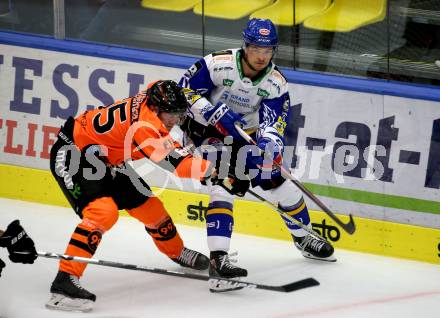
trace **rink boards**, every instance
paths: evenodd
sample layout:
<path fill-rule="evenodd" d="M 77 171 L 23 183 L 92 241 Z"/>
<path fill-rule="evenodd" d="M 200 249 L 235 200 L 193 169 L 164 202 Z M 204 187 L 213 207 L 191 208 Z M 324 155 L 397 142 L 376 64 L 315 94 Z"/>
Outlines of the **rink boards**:
<path fill-rule="evenodd" d="M 355 219 L 357 229 L 353 235 L 349 235 L 336 226 L 323 212 L 311 211 L 313 228 L 334 244 L 335 248 L 340 248 L 376 254 L 416 260 L 440 264 L 440 230 L 435 229 L 357 217 Z M 0 188 L 0 197 L 30 201 L 46 204 L 69 206 L 49 171 L 0 164 L 1 183 Z M 261 203 L 241 200 L 237 200 L 234 207 L 235 231 L 240 233 L 284 240 L 291 240 L 290 236 L 277 213 Z M 208 196 L 203 194 L 173 190 L 160 191 L 159 196 L 176 223 L 200 227 L 204 227 Z M 337 214 L 344 222 L 348 221 L 348 216 Z"/>
<path fill-rule="evenodd" d="M 335 76 L 286 71 L 291 102 L 291 113 L 286 128 L 286 150 L 282 156 L 285 164 L 290 166 L 296 178 L 307 185 L 314 194 L 326 197 L 328 208 L 361 217 L 440 229 L 440 94 L 438 89 L 374 81 L 349 79 Z M 0 74 L 4 79 L 0 88 L 0 163 L 46 170 L 49 166 L 49 152 L 59 128 L 69 116 L 77 116 L 86 110 L 95 108 L 135 94 L 149 82 L 160 78 L 178 80 L 195 58 L 145 52 L 73 42 L 60 42 L 45 38 L 10 35 L 3 35 L 3 41 L 10 40 L 14 45 L 1 44 L 2 39 L 0 34 Z M 163 187 L 161 178 L 155 177 L 148 183 L 152 186 Z M 166 187 L 178 190 L 195 191 L 187 187 Z M 332 84 L 345 82 L 336 87 Z"/>
<path fill-rule="evenodd" d="M 358 229 L 353 237 L 341 232 L 321 212 L 312 212 L 314 228 L 333 241 L 336 247 L 440 263 L 440 94 L 437 88 L 349 78 L 314 73 L 286 71 L 292 103 L 292 114 L 287 128 L 288 146 L 295 151 L 283 156 L 297 178 L 303 182 L 334 211 L 340 212 L 341 218 L 350 213 L 355 216 Z M 160 78 L 178 80 L 195 58 L 67 41 L 62 41 L 41 37 L 2 33 L 0 37 L 0 68 L 3 79 L 0 91 L 0 196 L 49 204 L 66 205 L 67 203 L 47 170 L 49 166 L 49 151 L 56 138 L 58 130 L 68 116 L 76 116 L 85 111 L 134 94 L 151 81 Z M 237 201 L 235 209 L 235 225 L 238 232 L 282 239 L 290 239 L 277 214 L 254 201 Z M 171 183 L 161 196 L 177 223 L 203 226 L 207 201 L 206 190 L 187 187 L 183 180 L 184 186 L 173 187 Z M 157 174 L 159 169 L 152 170 L 148 184 L 164 188 L 163 181 L 169 182 Z"/>

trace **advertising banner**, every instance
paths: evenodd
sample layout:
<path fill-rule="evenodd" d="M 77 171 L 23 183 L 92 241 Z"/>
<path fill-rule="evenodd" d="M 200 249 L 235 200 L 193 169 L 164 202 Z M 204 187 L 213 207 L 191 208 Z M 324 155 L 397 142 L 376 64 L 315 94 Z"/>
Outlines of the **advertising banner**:
<path fill-rule="evenodd" d="M 331 208 L 341 213 L 348 213 L 369 218 L 440 228 L 440 102 L 427 101 L 295 84 L 289 84 L 292 105 L 287 130 L 287 146 L 283 159 L 296 177 L 303 182 Z M 115 101 L 135 94 L 150 82 L 159 79 L 178 80 L 185 70 L 174 68 L 151 65 L 37 49 L 6 45 L 0 45 L 0 163 L 49 170 L 49 151 L 55 140 L 58 129 L 69 116 L 77 116 L 85 110 L 109 104 Z M 153 186 L 162 186 L 165 178 L 167 187 L 188 191 L 206 192 L 201 186 L 175 179 L 142 161 L 141 165 L 147 180 Z"/>

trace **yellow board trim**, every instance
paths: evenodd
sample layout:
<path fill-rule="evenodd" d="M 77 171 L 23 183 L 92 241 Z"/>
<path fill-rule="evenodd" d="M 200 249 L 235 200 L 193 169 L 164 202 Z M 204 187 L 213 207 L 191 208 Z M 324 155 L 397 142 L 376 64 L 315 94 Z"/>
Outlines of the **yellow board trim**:
<path fill-rule="evenodd" d="M 357 228 L 354 235 L 349 235 L 339 229 L 323 212 L 315 211 L 310 211 L 313 227 L 333 243 L 335 247 L 339 248 L 388 256 L 397 257 L 440 264 L 440 230 L 357 217 L 355 219 Z M 61 191 L 49 171 L 40 170 L 29 168 L 0 164 L 0 197 L 29 201 L 52 205 L 69 206 Z M 290 235 L 278 214 L 260 202 L 236 200 L 234 207 L 234 227 L 236 232 L 276 239 L 291 240 Z M 204 227 L 207 208 L 209 200 L 207 195 L 173 190 L 164 190 L 159 196 L 176 223 L 200 227 Z M 338 215 L 344 222 L 348 221 L 348 217 L 344 215 Z"/>

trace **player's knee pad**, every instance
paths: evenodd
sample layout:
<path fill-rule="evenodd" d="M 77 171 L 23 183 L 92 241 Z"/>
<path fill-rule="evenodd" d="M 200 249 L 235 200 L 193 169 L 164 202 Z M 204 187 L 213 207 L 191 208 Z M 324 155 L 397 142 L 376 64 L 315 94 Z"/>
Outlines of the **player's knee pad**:
<path fill-rule="evenodd" d="M 271 200 L 277 202 L 280 206 L 284 207 L 288 207 L 296 205 L 302 198 L 302 192 L 291 182 L 285 182 L 277 188 L 270 191 Z"/>
<path fill-rule="evenodd" d="M 112 197 L 102 197 L 96 199 L 88 204 L 83 210 L 83 222 L 90 228 L 94 227 L 98 229 L 103 232 L 107 231 L 117 222 L 119 215 L 118 207 Z"/>
<path fill-rule="evenodd" d="M 227 191 L 222 187 L 218 185 L 214 185 L 209 187 L 210 201 L 211 202 L 219 201 L 226 202 L 230 203 L 232 205 L 234 201 L 234 196 Z"/>

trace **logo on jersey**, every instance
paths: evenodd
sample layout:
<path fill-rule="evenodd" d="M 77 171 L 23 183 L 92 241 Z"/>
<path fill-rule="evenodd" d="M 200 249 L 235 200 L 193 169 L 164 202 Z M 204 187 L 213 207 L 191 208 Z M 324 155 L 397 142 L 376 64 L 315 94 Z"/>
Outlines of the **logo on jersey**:
<path fill-rule="evenodd" d="M 287 124 L 286 123 L 281 116 L 279 116 L 277 121 L 273 126 L 277 131 L 280 135 L 284 135 L 284 131 L 286 127 Z"/>
<path fill-rule="evenodd" d="M 225 102 L 227 101 L 229 97 L 229 93 L 228 91 L 224 91 L 222 94 L 221 98 L 219 99 Z"/>
<path fill-rule="evenodd" d="M 189 154 L 189 152 L 184 148 L 174 148 L 170 155 L 171 156 L 176 159 L 188 156 Z"/>
<path fill-rule="evenodd" d="M 197 92 L 191 89 L 187 88 L 183 88 L 183 92 L 185 96 L 187 101 L 191 106 L 195 104 L 194 103 L 202 97 L 201 95 L 197 94 Z"/>
<path fill-rule="evenodd" d="M 264 98 L 269 96 L 269 92 L 263 89 L 259 88 L 258 87 L 257 95 L 263 97 L 264 97 Z"/>
<path fill-rule="evenodd" d="M 229 100 L 230 105 L 233 105 L 246 108 L 251 108 L 250 102 L 250 98 L 237 95 L 231 95 L 231 96 Z"/>
<path fill-rule="evenodd" d="M 214 72 L 227 71 L 233 70 L 233 68 L 228 66 L 224 66 L 226 67 L 215 67 L 213 70 Z"/>
<path fill-rule="evenodd" d="M 214 63 L 228 61 L 233 61 L 233 57 L 229 55 L 221 55 L 219 56 L 215 56 L 213 59 L 213 61 Z"/>
<path fill-rule="evenodd" d="M 232 55 L 232 51 L 230 50 L 223 50 L 221 51 L 214 52 L 211 54 L 214 58 L 215 56 L 226 55 Z"/>
<path fill-rule="evenodd" d="M 174 150 L 174 145 L 172 141 L 168 139 L 165 139 L 162 144 L 163 144 L 163 148 L 167 150 L 172 149 Z"/>
<path fill-rule="evenodd" d="M 187 71 L 186 74 L 188 78 L 192 78 L 202 67 L 202 64 L 198 61 L 190 67 Z"/>
<path fill-rule="evenodd" d="M 131 115 L 130 124 L 134 124 L 133 123 L 138 121 L 139 118 L 140 108 L 141 103 L 145 100 L 146 96 L 146 91 L 141 91 L 135 96 L 134 97 L 131 106 L 131 110 L 130 108 Z"/>
<path fill-rule="evenodd" d="M 223 82 L 223 86 L 227 86 L 231 87 L 233 85 L 234 81 L 235 80 L 228 79 L 224 79 Z"/>
<path fill-rule="evenodd" d="M 190 103 L 192 106 L 196 101 L 200 99 L 202 97 L 199 95 L 194 94 L 191 96 Z"/>
<path fill-rule="evenodd" d="M 263 28 L 259 30 L 259 33 L 264 36 L 266 36 L 270 34 L 270 30 L 268 29 Z"/>
<path fill-rule="evenodd" d="M 86 127 L 87 125 L 87 120 L 86 115 L 88 111 L 85 111 L 82 115 L 80 120 L 80 124 L 82 127 Z"/>

